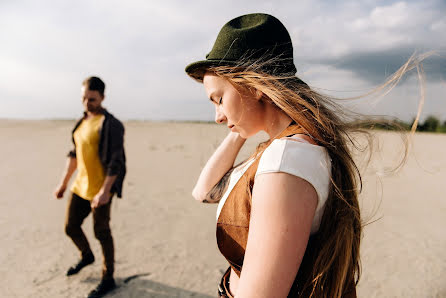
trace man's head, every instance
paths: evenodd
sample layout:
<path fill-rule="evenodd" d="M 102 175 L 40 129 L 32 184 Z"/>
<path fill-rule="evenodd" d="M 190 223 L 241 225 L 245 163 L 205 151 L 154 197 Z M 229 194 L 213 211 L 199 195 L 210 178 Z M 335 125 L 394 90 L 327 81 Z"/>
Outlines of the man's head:
<path fill-rule="evenodd" d="M 85 79 L 82 83 L 82 89 L 81 93 L 83 106 L 86 112 L 95 113 L 99 113 L 102 109 L 102 102 L 104 98 L 104 94 L 105 86 L 104 82 L 98 77 L 91 76 Z"/>

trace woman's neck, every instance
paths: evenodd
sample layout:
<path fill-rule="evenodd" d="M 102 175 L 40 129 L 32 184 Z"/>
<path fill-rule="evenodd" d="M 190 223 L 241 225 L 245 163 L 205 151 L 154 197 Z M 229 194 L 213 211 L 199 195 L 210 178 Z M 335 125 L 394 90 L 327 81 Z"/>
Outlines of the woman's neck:
<path fill-rule="evenodd" d="M 269 135 L 270 139 L 277 137 L 282 131 L 288 127 L 293 120 L 286 114 L 281 110 L 275 106 L 271 105 L 266 109 L 266 115 L 264 124 L 264 128 L 265 132 Z"/>

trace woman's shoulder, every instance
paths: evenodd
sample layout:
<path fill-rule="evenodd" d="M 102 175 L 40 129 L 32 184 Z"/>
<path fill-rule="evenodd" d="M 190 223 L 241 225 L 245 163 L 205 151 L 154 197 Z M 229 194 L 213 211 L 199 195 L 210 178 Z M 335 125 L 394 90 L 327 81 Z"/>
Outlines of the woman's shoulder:
<path fill-rule="evenodd" d="M 285 141 L 289 140 L 298 142 L 311 144 L 317 146 L 316 142 L 313 139 L 310 135 L 299 133 L 292 135 L 278 139 L 281 140 L 285 140 Z"/>
<path fill-rule="evenodd" d="M 318 194 L 319 201 L 325 201 L 328 195 L 331 173 L 331 161 L 328 152 L 324 147 L 316 145 L 311 139 L 311 137 L 302 137 L 300 134 L 274 140 L 264 151 L 260 159 L 256 174 L 256 176 L 267 173 L 274 173 L 278 172 L 287 173 L 305 180 L 309 182 L 315 189 Z"/>
<path fill-rule="evenodd" d="M 316 145 L 310 136 L 301 134 L 294 135 L 274 140 L 265 150 L 262 155 L 259 162 L 258 172 L 270 170 L 275 171 L 279 171 L 284 168 L 300 168 L 319 169 L 321 165 L 325 168 L 330 169 L 331 165 L 330 159 L 327 151 L 324 147 Z"/>

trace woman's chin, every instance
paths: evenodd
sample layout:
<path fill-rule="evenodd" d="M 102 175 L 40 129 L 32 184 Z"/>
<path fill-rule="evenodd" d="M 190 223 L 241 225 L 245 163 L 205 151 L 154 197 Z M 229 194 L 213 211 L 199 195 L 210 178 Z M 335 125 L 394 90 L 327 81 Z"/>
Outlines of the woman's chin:
<path fill-rule="evenodd" d="M 255 135 L 256 135 L 257 132 L 247 132 L 243 130 L 239 130 L 237 131 L 242 138 L 247 139 Z"/>

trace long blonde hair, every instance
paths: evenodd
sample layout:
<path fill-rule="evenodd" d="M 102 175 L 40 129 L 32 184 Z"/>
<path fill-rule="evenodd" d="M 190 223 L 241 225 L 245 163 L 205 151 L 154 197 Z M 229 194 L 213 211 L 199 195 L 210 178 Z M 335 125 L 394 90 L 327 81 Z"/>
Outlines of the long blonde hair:
<path fill-rule="evenodd" d="M 316 252 L 310 272 L 300 280 L 300 294 L 305 297 L 341 297 L 349 290 L 348 286 L 359 281 L 361 271 L 360 262 L 360 246 L 363 224 L 361 220 L 358 196 L 362 186 L 361 174 L 352 156 L 352 149 L 360 149 L 352 137 L 353 133 L 361 132 L 368 135 L 368 131 L 363 128 L 364 118 L 352 117 L 353 113 L 347 113 L 345 108 L 336 103 L 336 99 L 327 95 L 323 95 L 313 90 L 306 84 L 294 76 L 274 76 L 263 72 L 265 64 L 278 63 L 270 60 L 262 63 L 245 62 L 235 66 L 224 66 L 212 67 L 207 69 L 219 76 L 227 79 L 236 87 L 251 90 L 260 90 L 264 95 L 263 100 L 281 109 L 310 135 L 318 145 L 325 147 L 331 159 L 331 186 L 320 227 L 317 236 L 321 240 L 316 242 Z M 384 95 L 394 87 L 408 70 L 417 68 L 422 75 L 421 61 L 427 56 L 425 55 L 411 57 L 401 68 L 382 85 L 372 91 L 376 94 L 380 93 Z M 420 114 L 419 110 L 414 124 L 413 131 Z M 407 155 L 407 145 L 403 160 Z M 370 123 L 374 122 L 365 120 Z"/>

